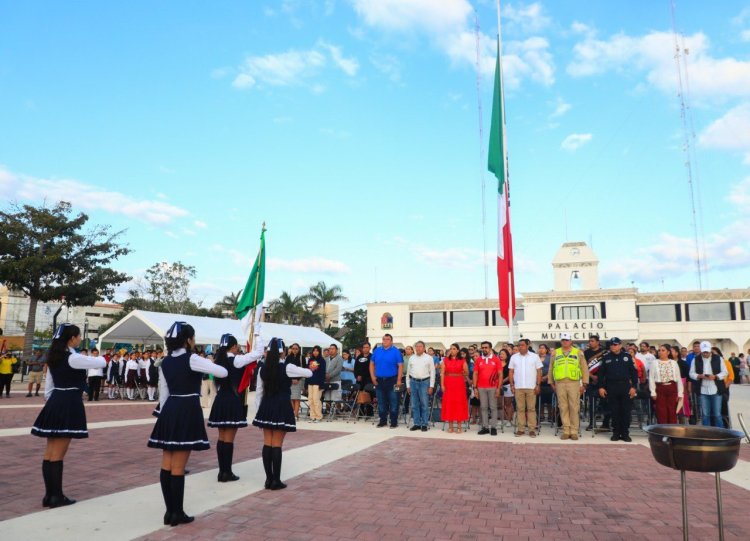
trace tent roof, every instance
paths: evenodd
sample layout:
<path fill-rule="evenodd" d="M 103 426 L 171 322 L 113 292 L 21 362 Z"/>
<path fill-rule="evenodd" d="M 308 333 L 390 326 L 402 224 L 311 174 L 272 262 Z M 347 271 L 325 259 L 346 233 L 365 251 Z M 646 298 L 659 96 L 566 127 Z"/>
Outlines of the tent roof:
<path fill-rule="evenodd" d="M 150 345 L 163 344 L 163 338 L 170 326 L 176 321 L 183 321 L 194 327 L 196 334 L 196 344 L 218 344 L 222 334 L 230 333 L 237 337 L 239 342 L 243 344 L 241 323 L 237 320 L 183 315 L 136 310 L 129 314 L 109 329 L 100 335 L 99 342 L 130 343 Z M 260 335 L 266 343 L 273 337 L 281 337 L 287 345 L 296 342 L 302 347 L 311 347 L 317 345 L 324 347 L 334 343 L 341 349 L 341 343 L 316 328 L 262 322 Z"/>

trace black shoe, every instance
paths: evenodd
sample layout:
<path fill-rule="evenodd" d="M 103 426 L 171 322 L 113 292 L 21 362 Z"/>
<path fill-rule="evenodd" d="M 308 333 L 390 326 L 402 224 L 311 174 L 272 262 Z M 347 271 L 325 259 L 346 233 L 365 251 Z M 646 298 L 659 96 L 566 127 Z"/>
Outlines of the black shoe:
<path fill-rule="evenodd" d="M 43 507 L 49 507 L 50 496 L 44 496 L 42 502 Z"/>
<path fill-rule="evenodd" d="M 618 441 L 620 440 L 620 436 L 618 435 L 612 435 L 610 439 L 612 441 Z"/>
<path fill-rule="evenodd" d="M 626 436 L 622 436 L 620 439 L 625 442 L 632 442 L 632 440 L 629 435 L 624 435 Z"/>
<path fill-rule="evenodd" d="M 279 490 L 287 488 L 287 485 L 279 480 L 273 480 L 271 484 L 269 488 L 271 489 L 269 490 Z"/>
<path fill-rule="evenodd" d="M 49 499 L 49 508 L 54 508 L 71 505 L 76 503 L 77 500 L 71 499 L 64 495 L 59 496 L 51 496 Z"/>
<path fill-rule="evenodd" d="M 377 426 L 377 428 L 381 428 L 387 426 L 388 423 L 386 422 L 379 422 Z"/>
<path fill-rule="evenodd" d="M 497 436 L 497 430 L 496 428 L 492 428 L 490 431 L 490 435 L 493 436 Z"/>
<path fill-rule="evenodd" d="M 190 516 L 183 512 L 179 513 L 173 513 L 171 516 L 170 525 L 174 527 L 180 524 L 185 524 L 190 523 L 194 521 L 194 517 Z"/>
<path fill-rule="evenodd" d="M 171 516 L 172 514 L 168 511 L 166 511 L 163 520 L 163 524 L 166 525 L 170 525 L 171 521 Z"/>
<path fill-rule="evenodd" d="M 410 431 L 415 431 L 420 430 L 420 426 L 416 425 L 415 425 L 410 428 Z"/>
<path fill-rule="evenodd" d="M 428 431 L 428 427 L 426 426 L 422 426 L 421 429 L 422 432 L 426 432 Z"/>
<path fill-rule="evenodd" d="M 32 397 L 32 393 L 30 392 L 25 396 L 28 397 Z"/>
<path fill-rule="evenodd" d="M 483 427 L 482 429 L 478 431 L 478 435 L 485 435 L 490 433 L 489 429 Z"/>
<path fill-rule="evenodd" d="M 390 423 L 390 428 L 393 429 L 397 428 L 397 423 L 392 423 L 391 425 Z"/>
<path fill-rule="evenodd" d="M 38 397 L 39 395 L 39 394 L 37 391 L 34 396 Z"/>
<path fill-rule="evenodd" d="M 239 480 L 239 477 L 234 474 L 230 471 L 228 472 L 224 471 L 226 472 L 219 472 L 217 479 L 218 482 L 231 482 Z"/>
<path fill-rule="evenodd" d="M 592 431 L 593 429 L 593 425 L 591 424 L 589 424 L 586 428 L 585 430 L 588 431 Z"/>
<path fill-rule="evenodd" d="M 266 489 L 270 489 L 272 484 L 272 479 L 269 479 L 267 478 L 264 484 L 264 488 Z"/>

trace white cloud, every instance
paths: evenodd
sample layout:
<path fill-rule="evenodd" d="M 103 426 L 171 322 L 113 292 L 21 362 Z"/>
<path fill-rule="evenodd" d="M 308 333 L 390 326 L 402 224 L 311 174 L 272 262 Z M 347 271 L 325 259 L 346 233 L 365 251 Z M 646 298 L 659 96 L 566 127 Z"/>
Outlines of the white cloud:
<path fill-rule="evenodd" d="M 330 63 L 350 77 L 356 76 L 359 68 L 359 63 L 355 57 L 345 57 L 340 47 L 321 41 L 315 47 L 308 50 L 295 50 L 258 56 L 247 56 L 242 65 L 237 68 L 238 73 L 231 85 L 239 89 L 251 88 L 262 84 L 270 86 L 309 86 L 314 92 L 325 88 L 319 83 L 311 83 Z"/>
<path fill-rule="evenodd" d="M 747 177 L 731 188 L 728 198 L 729 201 L 741 209 L 747 209 L 750 205 L 750 177 Z"/>
<path fill-rule="evenodd" d="M 211 77 L 215 79 L 220 79 L 232 72 L 232 68 L 230 67 L 219 67 L 221 68 L 216 68 L 211 71 Z"/>
<path fill-rule="evenodd" d="M 201 220 L 195 220 L 194 223 L 195 226 L 202 229 L 207 227 L 207 223 Z"/>
<path fill-rule="evenodd" d="M 750 30 L 743 30 L 740 34 L 740 39 L 744 42 L 750 42 Z"/>
<path fill-rule="evenodd" d="M 477 52 L 477 38 L 473 29 L 472 5 L 466 0 L 442 0 L 438 2 L 431 0 L 353 0 L 355 9 L 366 25 L 388 31 L 403 33 L 420 33 L 428 36 L 453 62 L 475 67 Z M 548 41 L 541 37 L 531 37 L 522 41 L 504 41 L 503 65 L 506 88 L 518 88 L 523 80 L 530 79 L 546 86 L 554 84 L 554 65 Z M 485 33 L 479 33 L 480 60 L 479 65 L 480 72 L 487 76 L 493 76 L 496 54 L 496 40 Z M 539 17 L 535 18 L 536 8 L 524 8 L 513 12 L 515 16 L 522 17 L 529 23 L 539 24 Z"/>
<path fill-rule="evenodd" d="M 572 107 L 571 105 L 559 97 L 556 102 L 554 111 L 549 115 L 550 119 L 558 118 L 562 116 L 568 112 Z"/>
<path fill-rule="evenodd" d="M 320 43 L 321 47 L 326 48 L 329 52 L 334 63 L 345 73 L 350 76 L 355 76 L 359 68 L 359 63 L 354 57 L 348 58 L 344 57 L 341 51 L 341 48 L 322 41 Z"/>
<path fill-rule="evenodd" d="M 675 39 L 673 33 L 654 31 L 642 36 L 629 36 L 621 32 L 605 40 L 596 39 L 590 35 L 574 46 L 574 59 L 567 67 L 568 73 L 575 77 L 589 76 L 614 71 L 625 73 L 645 72 L 648 83 L 666 93 L 674 95 L 678 82 L 674 57 Z M 711 97 L 733 97 L 750 95 L 750 61 L 739 60 L 733 57 L 715 58 L 709 54 L 710 44 L 706 34 L 699 32 L 684 38 L 684 45 L 688 52 L 687 61 L 691 94 L 700 98 Z"/>
<path fill-rule="evenodd" d="M 349 273 L 351 269 L 347 264 L 340 261 L 317 257 L 309 257 L 311 258 L 288 259 L 268 258 L 266 267 L 270 270 L 279 270 L 297 273 L 316 274 L 327 274 L 332 275 Z"/>
<path fill-rule="evenodd" d="M 376 69 L 388 77 L 392 82 L 399 82 L 401 78 L 401 65 L 397 57 L 390 55 L 375 54 L 371 55 L 369 60 Z"/>
<path fill-rule="evenodd" d="M 571 25 L 571 31 L 576 34 L 580 34 L 584 35 L 591 36 L 595 35 L 596 30 L 590 26 L 584 23 L 578 21 L 574 21 Z"/>
<path fill-rule="evenodd" d="M 0 166 L 0 198 L 7 200 L 34 201 L 48 201 L 52 202 L 67 201 L 75 202 L 75 208 L 87 211 L 101 211 L 129 215 L 137 215 L 140 219 L 153 224 L 166 224 L 189 214 L 187 210 L 164 202 L 151 199 L 137 198 L 118 192 L 105 189 L 72 179 L 44 179 L 14 173 Z"/>
<path fill-rule="evenodd" d="M 658 240 L 648 246 L 636 250 L 632 257 L 608 262 L 603 265 L 602 275 L 605 280 L 633 280 L 639 283 L 653 283 L 669 277 L 675 277 L 696 272 L 696 254 L 694 240 L 691 236 L 682 237 L 667 232 L 659 235 Z M 745 215 L 747 206 L 750 202 L 750 177 L 747 177 L 731 188 L 727 199 L 733 206 L 739 217 L 717 231 L 705 236 L 705 257 L 702 263 L 707 271 L 720 271 L 738 269 L 750 265 L 750 228 L 747 227 Z"/>
<path fill-rule="evenodd" d="M 744 153 L 746 163 L 750 164 L 750 101 L 731 109 L 721 117 L 710 124 L 699 136 L 699 144 L 707 148 L 713 148 L 739 151 Z"/>
<path fill-rule="evenodd" d="M 509 20 L 512 25 L 518 27 L 525 32 L 538 32 L 549 26 L 551 19 L 544 14 L 544 9 L 539 2 L 535 2 L 527 6 L 516 7 L 512 4 L 505 4 L 501 11 L 504 18 Z"/>
<path fill-rule="evenodd" d="M 576 151 L 577 149 L 586 144 L 591 140 L 593 136 L 589 133 L 579 134 L 574 133 L 569 135 L 563 140 L 561 144 L 561 148 L 567 151 L 572 152 Z"/>

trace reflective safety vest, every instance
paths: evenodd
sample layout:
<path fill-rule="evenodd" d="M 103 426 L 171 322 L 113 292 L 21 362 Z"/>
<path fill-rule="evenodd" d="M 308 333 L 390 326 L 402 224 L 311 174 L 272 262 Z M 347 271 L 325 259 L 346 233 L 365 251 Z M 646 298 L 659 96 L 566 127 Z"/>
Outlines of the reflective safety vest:
<path fill-rule="evenodd" d="M 559 381 L 563 379 L 580 380 L 582 376 L 579 357 L 580 353 L 578 348 L 573 347 L 567 355 L 563 352 L 562 348 L 556 348 L 555 353 L 553 371 L 553 377 L 555 381 Z"/>

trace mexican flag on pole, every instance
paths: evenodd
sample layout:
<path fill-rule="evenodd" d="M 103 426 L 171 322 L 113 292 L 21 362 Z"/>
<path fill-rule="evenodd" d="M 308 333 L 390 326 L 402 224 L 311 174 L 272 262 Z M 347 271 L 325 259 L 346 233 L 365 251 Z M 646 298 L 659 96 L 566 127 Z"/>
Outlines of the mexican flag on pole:
<path fill-rule="evenodd" d="M 241 322 L 244 336 L 246 338 L 250 338 L 250 331 L 253 321 L 253 312 L 256 307 L 263 302 L 265 281 L 265 226 L 262 230 L 260 241 L 260 249 L 252 268 L 250 275 L 240 298 L 235 309 L 235 314 Z"/>
<path fill-rule="evenodd" d="M 504 99 L 502 76 L 500 40 L 498 35 L 497 54 L 495 73 L 493 102 L 488 157 L 488 170 L 494 174 L 498 181 L 498 237 L 497 268 L 500 315 L 512 329 L 512 321 L 516 314 L 514 276 L 512 241 L 510 217 L 510 207 L 507 153 L 505 137 L 505 122 Z"/>
<path fill-rule="evenodd" d="M 253 326 L 258 324 L 259 317 L 262 312 L 262 304 L 264 296 L 265 276 L 265 226 L 264 224 L 261 234 L 259 251 L 244 289 L 235 309 L 235 314 L 241 322 L 244 336 L 250 343 Z M 252 376 L 256 363 L 251 363 L 246 368 L 238 388 L 238 392 L 242 392 L 249 387 Z"/>

